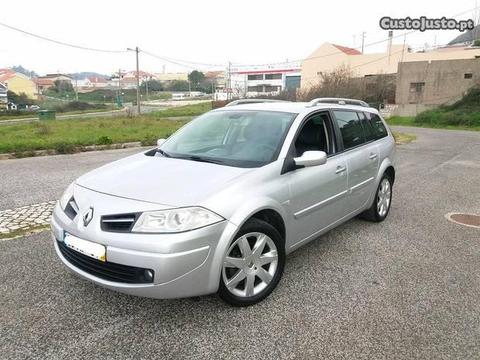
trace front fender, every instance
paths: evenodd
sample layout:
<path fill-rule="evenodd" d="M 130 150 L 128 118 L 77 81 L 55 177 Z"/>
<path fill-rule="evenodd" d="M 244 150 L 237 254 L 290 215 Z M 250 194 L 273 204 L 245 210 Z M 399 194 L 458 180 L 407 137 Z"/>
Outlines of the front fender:
<path fill-rule="evenodd" d="M 251 200 L 240 206 L 228 220 L 228 223 L 219 240 L 214 253 L 209 278 L 209 288 L 212 293 L 217 291 L 221 274 L 223 260 L 229 246 L 237 233 L 249 218 L 259 211 L 268 209 L 273 210 L 279 213 L 285 224 L 286 222 L 286 213 L 281 204 L 273 199 L 266 197 L 259 197 Z"/>

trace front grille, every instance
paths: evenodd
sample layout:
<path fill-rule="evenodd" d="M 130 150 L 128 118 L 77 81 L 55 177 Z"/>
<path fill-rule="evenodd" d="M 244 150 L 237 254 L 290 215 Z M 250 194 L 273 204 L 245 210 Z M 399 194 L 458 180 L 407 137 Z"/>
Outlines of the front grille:
<path fill-rule="evenodd" d="M 138 214 L 132 213 L 130 214 L 122 214 L 110 215 L 102 216 L 101 221 L 101 230 L 109 232 L 120 232 L 124 233 L 126 232 L 130 232 L 137 218 Z"/>
<path fill-rule="evenodd" d="M 135 284 L 140 283 L 153 283 L 154 275 L 154 270 L 118 264 L 110 262 L 104 262 L 84 255 L 68 247 L 62 241 L 57 241 L 61 253 L 67 261 L 76 267 L 92 275 L 102 279 L 115 282 Z M 150 272 L 151 276 L 148 276 L 146 272 Z"/>
<path fill-rule="evenodd" d="M 75 218 L 79 211 L 78 205 L 77 204 L 74 198 L 72 197 L 68 202 L 64 210 L 67 216 L 72 220 Z"/>

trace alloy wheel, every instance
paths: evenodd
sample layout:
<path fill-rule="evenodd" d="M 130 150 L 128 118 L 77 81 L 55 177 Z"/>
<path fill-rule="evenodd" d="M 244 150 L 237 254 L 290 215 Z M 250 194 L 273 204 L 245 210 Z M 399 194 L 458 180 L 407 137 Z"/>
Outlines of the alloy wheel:
<path fill-rule="evenodd" d="M 250 232 L 240 237 L 234 241 L 228 250 L 224 260 L 222 274 L 224 283 L 229 292 L 236 296 L 245 298 L 257 295 L 263 291 L 270 283 L 274 277 L 278 267 L 278 255 L 277 248 L 273 240 L 266 234 L 259 232 Z"/>
<path fill-rule="evenodd" d="M 381 181 L 377 196 L 377 209 L 378 215 L 382 217 L 386 216 L 387 212 L 388 212 L 391 200 L 391 188 L 390 181 L 385 177 Z"/>

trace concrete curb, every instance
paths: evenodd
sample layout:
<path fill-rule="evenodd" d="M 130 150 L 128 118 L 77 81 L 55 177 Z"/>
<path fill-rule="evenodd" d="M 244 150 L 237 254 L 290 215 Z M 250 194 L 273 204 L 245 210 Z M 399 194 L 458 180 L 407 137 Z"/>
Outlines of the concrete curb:
<path fill-rule="evenodd" d="M 105 150 L 110 150 L 130 148 L 139 147 L 143 147 L 142 142 L 129 142 L 127 143 L 123 143 L 104 145 L 95 145 L 81 146 L 75 147 L 72 153 L 76 153 L 92 151 Z M 42 150 L 28 151 L 16 153 L 6 153 L 0 154 L 0 160 L 5 160 L 22 158 L 29 157 L 43 156 L 64 154 L 66 153 L 60 153 L 54 149 L 48 149 L 46 150 Z"/>

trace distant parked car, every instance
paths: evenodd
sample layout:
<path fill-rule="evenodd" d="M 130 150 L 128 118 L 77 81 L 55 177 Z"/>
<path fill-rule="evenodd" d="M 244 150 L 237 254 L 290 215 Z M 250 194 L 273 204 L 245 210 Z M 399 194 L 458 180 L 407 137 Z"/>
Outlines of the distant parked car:
<path fill-rule="evenodd" d="M 69 186 L 55 207 L 51 223 L 56 253 L 67 267 L 84 278 L 102 286 L 133 295 L 161 298 L 194 296 L 218 292 L 222 299 L 235 306 L 245 306 L 259 302 L 271 293 L 281 278 L 285 263 L 285 255 L 313 240 L 322 234 L 357 215 L 376 222 L 384 221 L 390 211 L 395 174 L 395 145 L 393 136 L 377 110 L 360 101 L 345 99 L 318 99 L 308 103 L 273 102 L 229 106 L 211 111 L 192 121 L 166 140 L 160 139 L 157 148 L 109 164 L 82 176 Z"/>
<path fill-rule="evenodd" d="M 36 105 L 32 105 L 27 109 L 30 111 L 34 112 L 40 110 L 40 106 Z"/>

